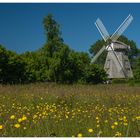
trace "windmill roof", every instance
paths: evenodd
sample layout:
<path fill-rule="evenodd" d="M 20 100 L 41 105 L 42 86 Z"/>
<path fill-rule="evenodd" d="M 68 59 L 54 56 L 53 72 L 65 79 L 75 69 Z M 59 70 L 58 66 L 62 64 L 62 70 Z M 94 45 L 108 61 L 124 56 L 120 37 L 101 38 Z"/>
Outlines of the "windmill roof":
<path fill-rule="evenodd" d="M 113 41 L 113 46 L 114 50 L 120 49 L 125 50 L 129 48 L 129 46 L 124 43 L 119 41 L 115 41 L 114 43 Z"/>

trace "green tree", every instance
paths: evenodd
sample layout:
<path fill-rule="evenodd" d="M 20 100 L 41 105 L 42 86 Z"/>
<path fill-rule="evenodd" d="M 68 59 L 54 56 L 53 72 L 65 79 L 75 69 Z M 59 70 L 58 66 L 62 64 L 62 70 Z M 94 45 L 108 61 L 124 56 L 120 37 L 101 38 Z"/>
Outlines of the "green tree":
<path fill-rule="evenodd" d="M 102 83 L 106 81 L 107 79 L 107 75 L 103 68 L 100 67 L 100 66 L 93 64 L 90 65 L 85 68 L 85 70 L 84 79 L 86 83 L 95 84 Z"/>
<path fill-rule="evenodd" d="M 61 46 L 63 43 L 63 39 L 61 38 L 60 25 L 56 22 L 51 14 L 50 14 L 44 18 L 43 23 L 45 31 L 46 36 L 47 38 L 45 46 L 44 46 L 48 54 L 48 56 L 52 57 L 54 52 L 58 50 Z"/>
<path fill-rule="evenodd" d="M 133 71 L 134 75 L 134 79 L 136 83 L 140 83 L 140 56 L 137 58 L 136 59 L 134 65 L 134 70 Z"/>
<path fill-rule="evenodd" d="M 24 66 L 25 66 L 24 62 L 21 57 L 14 52 L 10 51 L 8 51 L 3 47 L 0 45 L 0 82 L 3 83 L 19 83 L 23 82 L 25 78 L 24 75 L 25 77 L 24 70 L 25 72 Z"/>

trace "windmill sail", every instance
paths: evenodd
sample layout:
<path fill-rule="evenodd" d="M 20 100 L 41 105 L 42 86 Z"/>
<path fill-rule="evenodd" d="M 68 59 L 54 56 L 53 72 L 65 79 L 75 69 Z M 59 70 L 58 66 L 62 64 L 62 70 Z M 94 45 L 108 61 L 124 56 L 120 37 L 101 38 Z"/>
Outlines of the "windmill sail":
<path fill-rule="evenodd" d="M 97 54 L 96 52 L 96 54 L 91 61 L 91 63 L 94 63 L 97 59 L 102 53 L 105 49 L 105 46 L 103 46 L 98 52 Z"/>
<path fill-rule="evenodd" d="M 130 24 L 131 23 L 133 19 L 132 15 L 129 15 L 124 21 L 118 28 L 111 37 L 110 39 L 113 41 L 116 41 L 120 36 L 126 29 Z"/>
<path fill-rule="evenodd" d="M 99 31 L 105 42 L 110 38 L 109 34 L 106 29 L 101 20 L 98 18 L 95 23 L 96 26 Z"/>

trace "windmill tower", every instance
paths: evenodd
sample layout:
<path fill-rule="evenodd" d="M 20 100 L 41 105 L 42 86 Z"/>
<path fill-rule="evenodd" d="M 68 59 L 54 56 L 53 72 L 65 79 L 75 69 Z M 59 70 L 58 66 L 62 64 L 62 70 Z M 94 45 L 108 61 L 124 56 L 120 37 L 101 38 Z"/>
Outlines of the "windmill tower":
<path fill-rule="evenodd" d="M 104 66 L 104 68 L 107 74 L 109 79 L 116 78 L 131 78 L 133 77 L 133 73 L 131 67 L 128 57 L 128 55 L 127 53 L 130 48 L 131 47 L 121 42 L 117 41 L 117 40 L 124 31 L 129 25 L 132 22 L 133 18 L 130 14 L 119 27 L 114 33 L 111 37 L 109 35 L 105 27 L 102 22 L 99 18 L 96 20 L 95 24 L 100 33 L 107 45 L 102 47 L 93 58 L 91 61 L 91 63 L 94 63 L 97 59 L 102 53 L 106 48 L 107 52 L 107 55 L 106 60 Z"/>

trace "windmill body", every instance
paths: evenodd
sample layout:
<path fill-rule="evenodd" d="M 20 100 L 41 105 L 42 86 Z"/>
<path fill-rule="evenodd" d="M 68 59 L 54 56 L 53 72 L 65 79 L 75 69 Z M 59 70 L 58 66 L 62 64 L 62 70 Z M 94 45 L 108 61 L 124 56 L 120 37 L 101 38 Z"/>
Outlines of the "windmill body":
<path fill-rule="evenodd" d="M 110 43 L 111 47 L 108 45 L 106 48 L 108 52 L 107 55 L 105 63 L 104 68 L 107 74 L 109 79 L 116 78 L 131 78 L 133 77 L 133 73 L 131 67 L 128 57 L 127 52 L 130 47 L 123 43 L 118 41 L 117 41 Z"/>
<path fill-rule="evenodd" d="M 103 52 L 106 49 L 108 53 L 107 54 L 106 60 L 104 66 L 104 68 L 107 74 L 109 79 L 116 78 L 131 78 L 133 77 L 133 73 L 131 67 L 128 57 L 127 53 L 130 48 L 131 47 L 121 42 L 117 41 L 117 40 L 120 36 L 126 29 L 129 26 L 133 19 L 132 15 L 128 15 L 128 16 L 122 23 L 118 28 L 113 34 L 112 36 L 109 36 L 109 34 L 106 29 L 102 22 L 99 18 L 96 20 L 95 24 L 99 32 L 104 40 L 108 45 L 107 46 L 103 46 L 92 59 L 91 62 L 92 63 L 94 63 Z"/>

